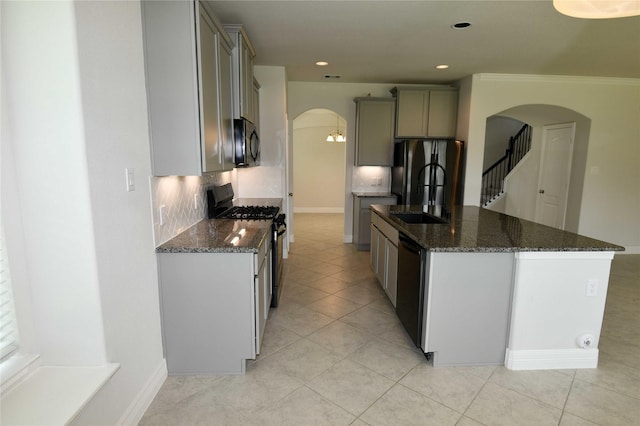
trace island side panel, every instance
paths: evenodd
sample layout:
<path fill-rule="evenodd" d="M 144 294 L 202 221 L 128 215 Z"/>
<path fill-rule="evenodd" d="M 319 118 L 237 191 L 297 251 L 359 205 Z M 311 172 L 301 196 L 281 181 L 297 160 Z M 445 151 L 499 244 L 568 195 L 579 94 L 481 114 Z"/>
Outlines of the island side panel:
<path fill-rule="evenodd" d="M 244 374 L 246 359 L 255 358 L 255 313 L 254 296 L 253 253 L 158 253 L 161 299 L 161 311 L 163 331 L 163 342 L 169 375 L 220 374 Z"/>
<path fill-rule="evenodd" d="M 429 253 L 427 313 L 427 322 L 425 329 L 426 351 L 433 352 L 434 367 L 462 365 L 503 365 L 509 330 L 514 253 Z"/>
<path fill-rule="evenodd" d="M 505 364 L 510 370 L 596 368 L 598 360 L 598 343 L 601 330 L 613 252 L 521 252 L 516 254 L 514 281 L 514 292 L 509 340 Z M 590 337 L 590 344 L 583 344 L 584 336 Z"/>

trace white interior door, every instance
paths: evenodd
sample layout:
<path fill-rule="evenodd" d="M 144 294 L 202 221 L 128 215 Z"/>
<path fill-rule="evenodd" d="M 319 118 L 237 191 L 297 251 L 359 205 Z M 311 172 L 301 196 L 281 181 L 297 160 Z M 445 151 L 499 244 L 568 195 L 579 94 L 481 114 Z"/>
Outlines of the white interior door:
<path fill-rule="evenodd" d="M 285 159 L 286 163 L 285 174 L 285 180 L 286 180 L 284 197 L 286 206 L 286 212 L 287 230 L 285 243 L 283 249 L 284 250 L 283 257 L 288 259 L 288 254 L 290 247 L 290 243 L 295 242 L 294 237 L 294 201 L 293 166 L 293 150 L 292 123 L 288 119 L 288 115 L 285 113 L 287 131 L 285 145 Z"/>
<path fill-rule="evenodd" d="M 542 150 L 538 189 L 538 196 L 536 210 L 536 222 L 557 228 L 564 229 L 568 192 L 571 168 L 575 127 L 575 123 L 566 123 L 562 124 L 543 126 Z"/>

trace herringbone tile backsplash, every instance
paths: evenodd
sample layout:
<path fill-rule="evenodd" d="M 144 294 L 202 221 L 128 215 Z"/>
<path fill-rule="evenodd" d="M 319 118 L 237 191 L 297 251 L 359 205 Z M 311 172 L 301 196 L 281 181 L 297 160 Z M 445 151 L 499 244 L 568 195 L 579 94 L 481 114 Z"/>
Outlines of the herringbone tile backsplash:
<path fill-rule="evenodd" d="M 219 185 L 230 182 L 235 186 L 235 171 L 219 173 L 211 173 L 200 176 L 184 176 L 150 177 L 150 184 L 152 199 L 152 209 L 155 245 L 158 246 L 206 217 L 206 189 L 214 185 Z M 160 209 L 162 205 L 162 226 L 160 222 Z"/>

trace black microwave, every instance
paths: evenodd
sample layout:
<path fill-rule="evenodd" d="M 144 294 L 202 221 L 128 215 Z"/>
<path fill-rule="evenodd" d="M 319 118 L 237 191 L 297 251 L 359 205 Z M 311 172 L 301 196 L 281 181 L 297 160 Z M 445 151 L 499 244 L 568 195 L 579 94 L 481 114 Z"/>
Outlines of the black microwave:
<path fill-rule="evenodd" d="M 235 163 L 237 167 L 250 167 L 260 165 L 260 142 L 255 125 L 244 117 L 239 119 L 234 119 Z"/>

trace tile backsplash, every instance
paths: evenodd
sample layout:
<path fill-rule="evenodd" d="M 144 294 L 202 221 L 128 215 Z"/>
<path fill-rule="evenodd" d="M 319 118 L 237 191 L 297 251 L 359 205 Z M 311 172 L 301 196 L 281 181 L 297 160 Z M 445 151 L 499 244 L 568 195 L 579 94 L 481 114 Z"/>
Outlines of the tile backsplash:
<path fill-rule="evenodd" d="M 150 177 L 150 191 L 152 198 L 152 209 L 155 247 L 160 245 L 206 217 L 206 189 L 214 185 L 219 185 L 231 182 L 235 189 L 237 180 L 235 171 L 216 173 L 209 173 L 202 176 L 182 176 Z"/>
<path fill-rule="evenodd" d="M 361 166 L 353 168 L 351 188 L 353 192 L 389 192 L 391 183 L 391 167 L 371 166 Z"/>

